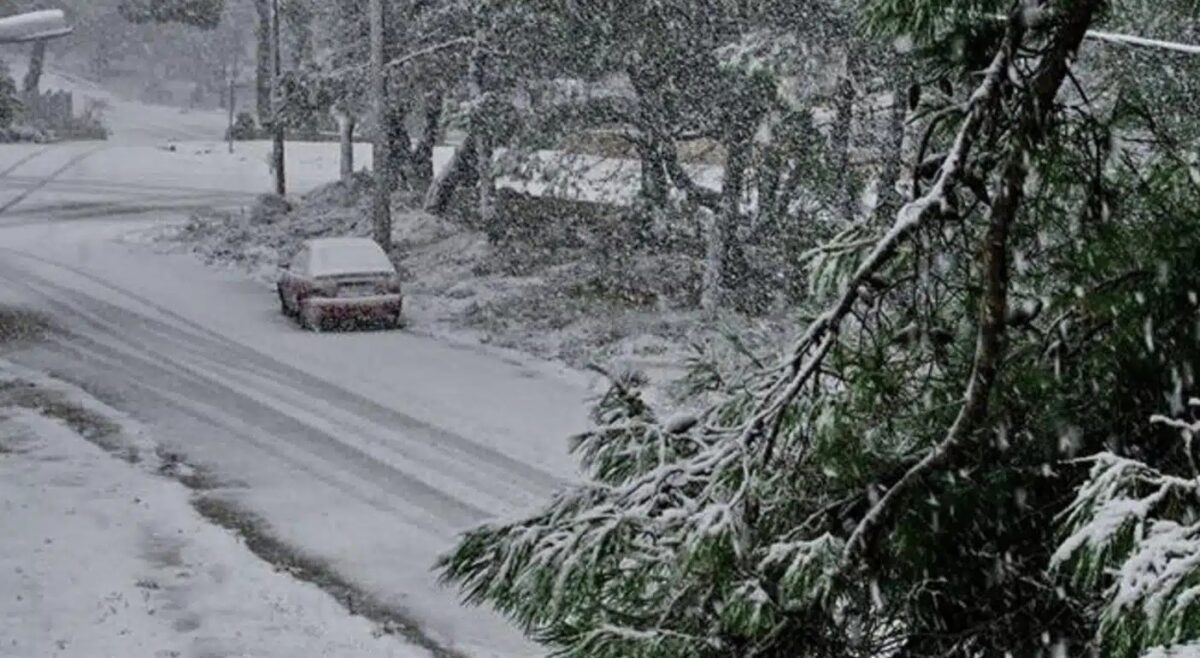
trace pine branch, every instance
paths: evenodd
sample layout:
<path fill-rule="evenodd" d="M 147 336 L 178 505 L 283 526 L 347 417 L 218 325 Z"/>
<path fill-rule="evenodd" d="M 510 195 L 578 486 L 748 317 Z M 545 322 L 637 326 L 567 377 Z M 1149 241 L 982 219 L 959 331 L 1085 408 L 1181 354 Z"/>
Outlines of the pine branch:
<path fill-rule="evenodd" d="M 746 444 L 773 423 L 773 419 L 791 404 L 831 349 L 842 324 L 861 295 L 864 287 L 877 280 L 879 272 L 888 264 L 903 242 L 918 229 L 949 210 L 954 191 L 961 182 L 972 147 L 985 121 L 999 101 L 1000 92 L 1007 79 L 1008 69 L 1016 50 L 1015 45 L 1000 49 L 985 73 L 983 81 L 968 101 L 966 118 L 960 127 L 953 145 L 943 161 L 934 184 L 923 196 L 908 203 L 899 211 L 892 227 L 875 245 L 859 266 L 844 288 L 837 301 L 813 322 L 797 343 L 787 367 L 790 376 L 780 378 L 744 427 L 741 439 Z"/>
<path fill-rule="evenodd" d="M 942 442 L 906 473 L 862 518 L 847 543 L 841 561 L 843 569 L 849 568 L 870 551 L 920 483 L 932 473 L 954 463 L 971 442 L 988 411 L 990 395 L 1003 355 L 1008 292 L 1008 234 L 1018 212 L 1027 175 L 1025 160 L 1032 147 L 1042 139 L 1058 91 L 1068 72 L 1070 60 L 1082 41 L 1093 16 L 1100 8 L 1100 0 L 1081 0 L 1068 9 L 1051 48 L 1044 57 L 1030 88 L 1033 106 L 1023 112 L 1020 124 L 1012 136 L 1002 179 L 1002 186 L 991 209 L 983 256 L 984 298 L 981 311 L 973 369 L 962 407 Z M 997 62 L 1013 57 L 1020 46 L 1024 26 L 1018 14 L 1009 24 L 1005 45 L 997 55 Z"/>

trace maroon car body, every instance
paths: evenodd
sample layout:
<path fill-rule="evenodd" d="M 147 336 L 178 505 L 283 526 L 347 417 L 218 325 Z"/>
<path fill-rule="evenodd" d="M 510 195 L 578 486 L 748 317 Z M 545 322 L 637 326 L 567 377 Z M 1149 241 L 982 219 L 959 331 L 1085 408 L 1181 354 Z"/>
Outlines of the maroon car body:
<path fill-rule="evenodd" d="M 395 268 L 378 244 L 366 238 L 325 238 L 306 241 L 278 280 L 277 289 L 283 313 L 298 319 L 303 327 L 316 331 L 331 326 L 342 326 L 365 321 L 397 326 L 401 324 L 402 297 L 400 285 Z"/>

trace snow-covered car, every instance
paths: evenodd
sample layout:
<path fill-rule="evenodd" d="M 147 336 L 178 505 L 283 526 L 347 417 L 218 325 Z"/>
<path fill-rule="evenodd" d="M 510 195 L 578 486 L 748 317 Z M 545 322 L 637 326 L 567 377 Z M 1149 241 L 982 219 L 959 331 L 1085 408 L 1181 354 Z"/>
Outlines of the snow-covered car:
<path fill-rule="evenodd" d="M 402 294 L 398 275 L 388 256 L 376 242 L 365 238 L 325 238 L 306 241 L 278 280 L 277 288 L 283 314 L 298 319 L 302 327 L 317 331 L 329 326 L 343 326 L 362 321 L 381 323 L 394 327 L 401 326 Z"/>

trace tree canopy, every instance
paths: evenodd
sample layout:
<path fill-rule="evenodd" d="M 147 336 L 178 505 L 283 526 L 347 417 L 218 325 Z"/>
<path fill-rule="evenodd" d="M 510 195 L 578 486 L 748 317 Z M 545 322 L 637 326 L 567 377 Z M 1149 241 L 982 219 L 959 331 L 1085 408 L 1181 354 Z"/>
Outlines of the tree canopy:
<path fill-rule="evenodd" d="M 800 221 L 805 209 L 827 220 L 803 233 L 789 276 L 799 280 L 797 338 L 778 360 L 762 353 L 704 365 L 684 403 L 700 411 L 682 417 L 651 408 L 639 393 L 637 376 L 618 376 L 595 410 L 596 428 L 571 440 L 588 476 L 534 514 L 470 531 L 439 566 L 469 601 L 492 605 L 563 656 L 961 656 L 1162 655 L 1200 640 L 1192 587 L 1200 578 L 1191 434 L 1164 419 L 1187 414 L 1200 358 L 1200 188 L 1195 166 L 1197 121 L 1185 107 L 1199 73 L 1193 60 L 1083 44 L 1089 28 L 1141 25 L 1166 32 L 1196 20 L 1193 4 L 1065 0 L 1017 3 L 983 0 L 864 0 L 818 26 L 843 38 L 850 89 L 871 88 L 896 52 L 913 52 L 906 103 L 917 131 L 907 152 L 902 202 L 888 213 L 838 213 L 836 203 L 782 205 L 780 216 Z M 789 116 L 772 94 L 789 69 L 770 69 L 762 92 L 736 91 L 756 77 L 731 71 L 713 54 L 723 43 L 753 54 L 802 47 L 816 24 L 756 24 L 753 8 L 729 3 L 693 13 L 666 1 L 647 3 L 542 3 L 574 43 L 564 61 L 576 75 L 626 69 L 639 106 L 621 117 L 670 145 L 684 132 L 714 130 L 753 143 L 743 171 L 760 176 Z M 838 144 L 818 137 L 791 142 L 778 160 L 793 164 Z M 739 186 L 728 208 L 736 226 L 744 226 L 749 186 Z M 814 111 L 838 99 L 821 91 L 808 101 Z"/>
<path fill-rule="evenodd" d="M 122 16 L 127 20 L 137 23 L 166 23 L 173 22 L 205 28 L 214 28 L 219 24 L 224 10 L 224 0 L 122 0 L 119 9 Z"/>

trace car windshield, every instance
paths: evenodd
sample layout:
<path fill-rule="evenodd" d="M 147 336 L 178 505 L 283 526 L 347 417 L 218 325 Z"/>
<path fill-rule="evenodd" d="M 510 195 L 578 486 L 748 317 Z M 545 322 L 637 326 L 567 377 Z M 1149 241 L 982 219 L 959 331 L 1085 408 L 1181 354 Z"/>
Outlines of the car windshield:
<path fill-rule="evenodd" d="M 314 247 L 311 260 L 310 272 L 315 276 L 333 276 L 347 274 L 390 273 L 394 272 L 394 267 L 382 250 L 375 243 L 368 241 L 356 241 L 325 244 Z"/>

